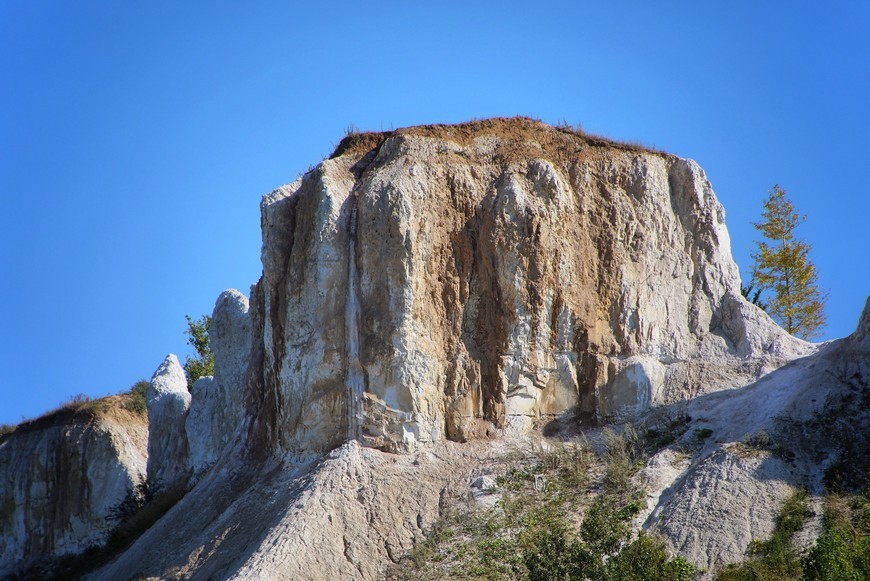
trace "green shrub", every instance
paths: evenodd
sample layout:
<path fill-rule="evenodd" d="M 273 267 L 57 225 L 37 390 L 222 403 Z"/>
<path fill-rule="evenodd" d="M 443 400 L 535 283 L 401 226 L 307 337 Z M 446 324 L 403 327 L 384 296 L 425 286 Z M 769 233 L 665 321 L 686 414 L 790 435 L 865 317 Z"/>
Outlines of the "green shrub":
<path fill-rule="evenodd" d="M 140 380 L 134 384 L 131 388 L 125 395 L 127 396 L 122 404 L 124 408 L 133 413 L 140 414 L 147 414 L 146 399 L 146 393 L 149 386 L 149 382 L 145 380 Z"/>
<path fill-rule="evenodd" d="M 824 519 L 824 529 L 817 542 L 804 561 L 805 578 L 827 581 L 842 580 L 859 580 L 870 579 L 870 486 L 863 494 L 850 499 L 834 495 L 827 498 Z"/>
<path fill-rule="evenodd" d="M 547 581 L 555 579 L 583 579 L 589 577 L 594 578 L 599 570 L 600 563 L 582 543 L 575 539 L 571 538 L 563 523 L 552 523 L 557 526 L 538 529 L 528 535 L 528 544 L 523 553 L 523 562 L 527 571 L 527 578 L 533 581 Z"/>
<path fill-rule="evenodd" d="M 188 382 L 188 390 L 192 389 L 193 384 L 201 377 L 214 375 L 214 356 L 210 347 L 209 332 L 212 319 L 209 315 L 204 315 L 198 320 L 193 320 L 190 316 L 186 316 L 188 328 L 185 333 L 189 336 L 188 343 L 193 346 L 196 352 L 195 358 L 188 356 L 183 366 Z"/>
<path fill-rule="evenodd" d="M 700 429 L 695 429 L 694 434 L 696 441 L 700 443 L 712 436 L 713 432 L 710 428 L 704 428 Z"/>
<path fill-rule="evenodd" d="M 631 425 L 627 425 L 620 434 L 609 428 L 602 430 L 602 435 L 606 448 L 604 459 L 606 465 L 603 483 L 607 492 L 617 494 L 627 492 L 631 487 L 631 478 L 643 464 L 644 458 L 644 445 L 637 433 Z"/>
<path fill-rule="evenodd" d="M 685 559 L 680 556 L 669 560 L 664 541 L 642 531 L 637 538 L 611 559 L 607 561 L 603 577 L 605 579 L 615 581 L 635 580 L 642 581 L 688 581 L 694 571 L 694 567 Z"/>
<path fill-rule="evenodd" d="M 687 580 L 694 569 L 682 558 L 670 559 L 662 541 L 644 534 L 633 540 L 631 520 L 646 506 L 643 497 L 631 484 L 631 477 L 642 463 L 646 444 L 629 425 L 620 434 L 608 429 L 604 433 L 605 450 L 597 458 L 587 440 L 536 446 L 512 454 L 502 475 L 496 479 L 501 500 L 495 509 L 448 514 L 434 525 L 424 541 L 417 544 L 409 555 L 387 573 L 387 579 L 529 579 L 535 580 L 586 579 L 613 581 L 620 579 Z M 609 478 L 611 483 L 590 502 L 591 468 L 592 463 L 604 464 L 605 472 L 599 483 Z M 536 481 L 546 481 L 546 487 L 536 486 Z"/>
<path fill-rule="evenodd" d="M 806 490 L 798 490 L 789 497 L 783 505 L 776 519 L 773 533 L 770 539 L 763 541 L 754 541 L 750 547 L 751 557 L 743 563 L 729 565 L 717 575 L 717 581 L 772 580 L 800 579 L 802 575 L 801 559 L 793 544 L 794 535 L 802 528 L 807 518 L 812 515 L 808 505 L 808 496 Z"/>

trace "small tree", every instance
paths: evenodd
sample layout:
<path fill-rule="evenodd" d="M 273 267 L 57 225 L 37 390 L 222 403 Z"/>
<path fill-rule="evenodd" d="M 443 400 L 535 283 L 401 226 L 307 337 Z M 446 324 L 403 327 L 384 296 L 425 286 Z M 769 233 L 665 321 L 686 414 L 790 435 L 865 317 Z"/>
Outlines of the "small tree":
<path fill-rule="evenodd" d="M 826 323 L 824 311 L 826 296 L 818 287 L 815 266 L 807 259 L 811 245 L 794 237 L 794 229 L 807 219 L 797 214 L 791 201 L 786 198 L 784 190 L 775 184 L 763 206 L 763 221 L 753 224 L 770 242 L 757 242 L 758 252 L 753 254 L 754 263 L 752 275 L 760 288 L 773 294 L 766 302 L 766 311 L 780 323 L 788 333 L 810 340 L 818 336 Z"/>
<path fill-rule="evenodd" d="M 194 347 L 197 355 L 193 357 L 188 356 L 183 367 L 187 376 L 189 391 L 199 377 L 214 375 L 214 357 L 209 344 L 209 331 L 212 318 L 204 314 L 199 320 L 193 320 L 190 316 L 186 316 L 188 328 L 185 332 L 189 337 L 187 342 Z"/>

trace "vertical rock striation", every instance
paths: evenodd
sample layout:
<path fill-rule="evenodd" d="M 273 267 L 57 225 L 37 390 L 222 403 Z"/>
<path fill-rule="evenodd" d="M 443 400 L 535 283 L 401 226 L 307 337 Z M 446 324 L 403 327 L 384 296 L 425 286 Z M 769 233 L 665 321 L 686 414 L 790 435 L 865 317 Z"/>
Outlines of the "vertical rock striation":
<path fill-rule="evenodd" d="M 64 409 L 18 426 L 14 432 L 0 437 L 0 576 L 64 555 L 79 553 L 89 547 L 105 542 L 113 525 L 112 510 L 145 478 L 147 426 L 144 416 L 126 410 L 122 405 L 124 395 L 88 403 L 82 410 Z"/>
<path fill-rule="evenodd" d="M 308 576 L 376 578 L 428 530 L 453 482 L 464 481 L 502 442 L 453 443 L 537 427 L 564 417 L 586 422 L 633 416 L 648 408 L 747 383 L 815 347 L 788 336 L 762 312 L 743 300 L 721 208 L 702 170 L 694 162 L 521 119 L 494 119 L 453 126 L 428 126 L 346 137 L 332 156 L 299 179 L 265 196 L 261 203 L 263 277 L 253 286 L 245 320 L 250 323 L 250 354 L 232 367 L 239 377 L 244 373 L 244 403 L 239 428 L 229 442 L 209 435 L 224 394 L 217 346 L 216 377 L 196 385 L 185 429 L 195 472 L 217 462 L 172 510 L 94 579 L 115 579 L 142 575 L 251 578 Z M 183 404 L 166 418 L 184 418 Z M 178 433 L 175 420 L 167 421 L 167 433 Z"/>
<path fill-rule="evenodd" d="M 216 301 L 209 333 L 210 346 L 214 355 L 215 365 L 214 377 L 202 377 L 193 385 L 191 402 L 185 422 L 192 471 L 196 478 L 215 463 L 222 452 L 236 434 L 243 419 L 243 401 L 244 385 L 251 345 L 251 322 L 248 299 L 234 288 L 223 292 Z"/>
<path fill-rule="evenodd" d="M 441 438 L 463 440 L 505 429 L 524 430 L 570 411 L 591 420 L 631 416 L 656 405 L 739 383 L 809 347 L 783 333 L 765 315 L 743 301 L 722 210 L 702 170 L 690 160 L 598 140 L 525 119 L 493 120 L 454 126 L 431 126 L 349 137 L 334 156 L 292 184 L 270 194 L 262 200 L 263 276 L 256 290 L 262 315 L 252 334 L 263 359 L 252 368 L 248 414 L 259 418 L 259 433 L 287 452 L 323 452 L 354 436 L 366 445 L 402 452 Z"/>

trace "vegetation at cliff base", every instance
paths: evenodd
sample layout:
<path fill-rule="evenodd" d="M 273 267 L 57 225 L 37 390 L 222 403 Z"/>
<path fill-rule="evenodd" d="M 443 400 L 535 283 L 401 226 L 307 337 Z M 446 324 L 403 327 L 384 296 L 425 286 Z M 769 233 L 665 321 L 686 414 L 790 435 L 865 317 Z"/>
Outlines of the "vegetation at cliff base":
<path fill-rule="evenodd" d="M 757 285 L 753 303 L 760 304 L 758 290 L 770 293 L 764 304 L 765 310 L 790 334 L 809 340 L 819 336 L 826 323 L 824 309 L 827 296 L 819 288 L 815 267 L 808 257 L 811 245 L 794 237 L 794 229 L 807 219 L 796 212 L 793 204 L 779 186 L 775 185 L 763 205 L 762 221 L 754 224 L 755 228 L 761 232 L 766 240 L 757 242 L 758 250 L 753 256 L 754 263 L 752 271 L 753 282 L 745 290 L 744 295 L 748 297 L 753 285 Z"/>
<path fill-rule="evenodd" d="M 489 493 L 497 496 L 499 501 L 490 509 L 458 509 L 435 523 L 429 535 L 387 575 L 391 579 L 525 579 L 536 581 L 559 579 L 584 579 L 617 580 L 632 579 L 680 581 L 690 579 L 695 568 L 683 558 L 670 556 L 662 539 L 644 532 L 635 535 L 632 521 L 645 506 L 643 494 L 631 484 L 631 478 L 644 463 L 647 451 L 646 443 L 630 426 L 619 432 L 607 429 L 602 432 L 597 453 L 585 438 L 567 443 L 545 442 L 540 448 L 519 452 L 505 459 L 505 469 Z"/>
<path fill-rule="evenodd" d="M 860 494 L 837 493 L 828 495 L 824 501 L 823 529 L 814 546 L 807 552 L 802 554 L 794 544 L 795 534 L 803 527 L 806 519 L 813 514 L 809 509 L 807 492 L 798 490 L 784 504 L 776 521 L 774 532 L 768 540 L 753 542 L 748 559 L 744 563 L 729 565 L 716 576 L 717 581 L 775 581 L 803 579 L 825 581 L 862 581 L 870 578 L 870 486 Z"/>

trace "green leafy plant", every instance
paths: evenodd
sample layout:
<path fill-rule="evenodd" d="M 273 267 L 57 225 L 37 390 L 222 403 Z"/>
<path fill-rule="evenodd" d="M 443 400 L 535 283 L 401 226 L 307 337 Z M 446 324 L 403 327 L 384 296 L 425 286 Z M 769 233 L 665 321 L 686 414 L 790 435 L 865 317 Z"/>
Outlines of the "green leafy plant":
<path fill-rule="evenodd" d="M 515 451 L 505 462 L 503 475 L 496 479 L 500 500 L 496 508 L 470 511 L 458 509 L 436 522 L 424 541 L 416 545 L 410 555 L 388 572 L 387 579 L 602 579 L 608 581 L 631 579 L 682 581 L 689 579 L 695 569 L 684 559 L 670 557 L 662 540 L 646 534 L 634 537 L 631 520 L 646 506 L 642 496 L 631 484 L 631 477 L 641 464 L 647 443 L 629 426 L 618 432 L 611 430 L 603 435 L 604 447 L 599 455 L 585 438 L 569 443 L 547 443 Z M 609 470 L 612 484 L 608 489 L 603 483 Z M 594 488 L 603 491 L 592 497 Z M 547 486 L 537 486 L 543 479 Z"/>
<path fill-rule="evenodd" d="M 645 458 L 645 443 L 639 436 L 633 427 L 629 423 L 620 433 L 610 428 L 606 428 L 601 432 L 606 448 L 604 455 L 605 471 L 603 484 L 606 490 L 611 493 L 623 493 L 629 490 L 631 486 L 631 478 L 642 465 Z"/>
<path fill-rule="evenodd" d="M 793 544 L 794 535 L 803 527 L 806 519 L 813 514 L 809 509 L 807 492 L 799 489 L 789 497 L 783 505 L 776 519 L 773 533 L 769 539 L 753 541 L 750 548 L 751 556 L 743 563 L 729 565 L 716 576 L 717 581 L 737 581 L 758 579 L 763 580 L 780 580 L 799 579 L 803 576 L 800 556 Z"/>
<path fill-rule="evenodd" d="M 712 436 L 713 432 L 711 428 L 701 428 L 694 431 L 695 440 L 699 443 L 703 442 L 707 439 Z"/>
<path fill-rule="evenodd" d="M 133 385 L 125 395 L 126 397 L 122 405 L 128 411 L 138 414 L 143 414 L 147 413 L 146 400 L 146 393 L 149 386 L 149 382 L 145 380 L 140 380 Z"/>
<path fill-rule="evenodd" d="M 851 498 L 839 495 L 832 495 L 826 500 L 823 531 L 814 547 L 804 560 L 804 572 L 807 579 L 827 581 L 862 581 L 870 578 L 870 486 L 862 494 Z"/>
<path fill-rule="evenodd" d="M 193 320 L 190 316 L 186 316 L 188 328 L 185 332 L 188 336 L 188 344 L 192 345 L 196 353 L 194 357 L 187 357 L 183 367 L 187 376 L 188 390 L 192 389 L 193 385 L 200 377 L 214 375 L 214 356 L 211 350 L 209 332 L 212 320 L 210 316 L 204 315 L 198 320 Z"/>

